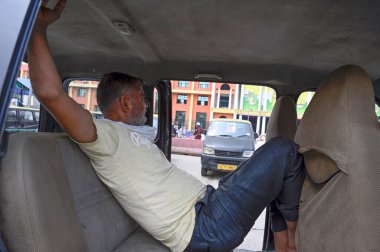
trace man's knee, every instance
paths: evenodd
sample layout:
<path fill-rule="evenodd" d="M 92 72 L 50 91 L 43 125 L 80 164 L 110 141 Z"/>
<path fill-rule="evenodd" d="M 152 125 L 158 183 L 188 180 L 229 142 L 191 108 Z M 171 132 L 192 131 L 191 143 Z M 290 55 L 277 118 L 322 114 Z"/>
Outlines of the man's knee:
<path fill-rule="evenodd" d="M 292 140 L 287 138 L 281 137 L 276 137 L 271 139 L 264 145 L 264 146 L 271 149 L 273 151 L 289 150 L 290 151 L 296 153 L 298 150 L 298 145 Z"/>
<path fill-rule="evenodd" d="M 280 160 L 283 161 L 281 162 L 286 161 L 286 163 L 293 163 L 297 158 L 300 154 L 298 152 L 298 146 L 293 140 L 286 138 L 280 137 L 276 137 L 271 139 L 265 144 L 261 147 L 263 152 L 268 153 L 270 153 L 275 156 L 275 158 Z"/>

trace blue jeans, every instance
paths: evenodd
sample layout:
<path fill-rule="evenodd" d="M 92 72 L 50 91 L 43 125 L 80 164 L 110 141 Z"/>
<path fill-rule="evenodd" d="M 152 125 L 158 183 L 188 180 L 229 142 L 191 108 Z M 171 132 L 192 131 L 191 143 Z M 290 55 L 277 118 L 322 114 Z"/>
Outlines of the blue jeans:
<path fill-rule="evenodd" d="M 291 140 L 280 138 L 274 138 L 257 150 L 252 157 L 235 171 L 221 178 L 218 189 L 208 185 L 206 196 L 195 205 L 196 215 L 195 226 L 191 240 L 186 251 L 230 251 L 242 243 L 244 239 L 265 207 L 271 203 L 277 206 L 277 211 L 282 215 L 277 222 L 280 227 L 283 223 L 282 216 L 289 221 L 298 221 L 298 211 L 300 194 L 305 175 L 303 160 L 302 156 L 298 153 L 298 146 Z"/>

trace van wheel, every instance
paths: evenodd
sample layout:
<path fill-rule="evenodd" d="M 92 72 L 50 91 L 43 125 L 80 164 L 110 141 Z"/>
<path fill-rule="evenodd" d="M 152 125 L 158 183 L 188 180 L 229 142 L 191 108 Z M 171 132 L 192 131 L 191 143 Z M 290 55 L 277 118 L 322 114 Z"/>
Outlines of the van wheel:
<path fill-rule="evenodd" d="M 203 176 L 207 176 L 208 170 L 207 168 L 203 168 L 202 166 L 201 171 L 201 175 Z"/>

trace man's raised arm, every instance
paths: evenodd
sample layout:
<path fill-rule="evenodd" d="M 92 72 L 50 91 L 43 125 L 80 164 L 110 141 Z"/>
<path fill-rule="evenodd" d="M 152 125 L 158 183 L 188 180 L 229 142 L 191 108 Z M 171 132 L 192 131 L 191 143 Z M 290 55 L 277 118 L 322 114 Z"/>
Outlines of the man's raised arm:
<path fill-rule="evenodd" d="M 96 139 L 96 128 L 92 120 L 91 114 L 69 97 L 63 89 L 62 83 L 54 62 L 48 45 L 46 33 L 48 26 L 59 18 L 66 5 L 66 0 L 59 0 L 53 10 L 46 7 L 47 1 L 43 1 L 31 37 L 28 48 L 28 60 L 30 71 L 30 78 L 34 92 L 41 103 L 53 116 L 61 125 L 70 136 L 75 140 L 82 143 L 91 142 Z"/>

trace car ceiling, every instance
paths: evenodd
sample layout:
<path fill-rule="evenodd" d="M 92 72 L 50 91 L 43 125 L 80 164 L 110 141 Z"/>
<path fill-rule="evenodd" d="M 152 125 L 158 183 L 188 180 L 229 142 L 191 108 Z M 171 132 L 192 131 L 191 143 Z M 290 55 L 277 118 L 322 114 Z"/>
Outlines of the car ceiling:
<path fill-rule="evenodd" d="M 99 77 L 102 73 L 112 71 L 121 71 L 143 78 L 146 84 L 153 84 L 159 79 L 173 79 L 194 80 L 196 74 L 217 74 L 221 79 L 206 78 L 197 80 L 225 82 L 250 83 L 259 83 L 273 86 L 282 94 L 292 94 L 306 89 L 315 88 L 324 76 L 333 69 L 346 64 L 356 64 L 367 70 L 373 80 L 380 78 L 380 1 L 331 1 L 221 0 L 137 0 L 133 1 L 123 0 L 106 1 L 102 0 L 70 0 L 60 20 L 49 29 L 48 37 L 57 66 L 63 77 Z M 127 29 L 132 30 L 132 35 L 123 34 Z"/>

